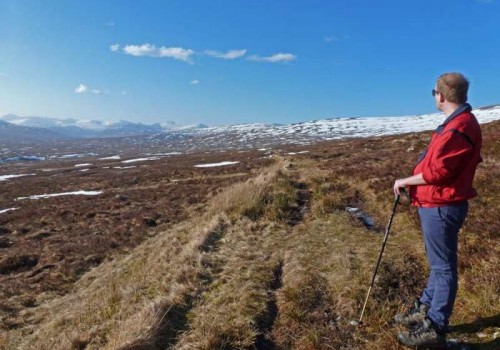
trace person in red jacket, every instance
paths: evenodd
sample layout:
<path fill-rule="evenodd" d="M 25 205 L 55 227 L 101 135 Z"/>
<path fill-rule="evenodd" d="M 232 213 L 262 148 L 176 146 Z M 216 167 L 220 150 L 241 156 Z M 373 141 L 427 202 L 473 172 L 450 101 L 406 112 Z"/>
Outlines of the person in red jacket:
<path fill-rule="evenodd" d="M 468 212 L 468 200 L 476 196 L 477 192 L 472 185 L 477 166 L 482 160 L 480 155 L 482 144 L 481 130 L 478 121 L 471 112 L 471 107 L 467 102 L 469 82 L 461 73 L 445 73 L 440 76 L 432 92 L 437 108 L 445 114 L 447 118 L 433 133 L 428 147 L 419 157 L 411 177 L 396 180 L 393 187 L 395 194 L 399 195 L 402 188 L 408 188 L 412 204 L 418 208 L 426 251 L 427 258 L 430 266 L 430 273 L 425 290 L 408 313 L 396 315 L 394 319 L 396 323 L 406 325 L 410 331 L 398 333 L 398 340 L 407 346 L 441 346 L 446 343 L 445 334 L 448 329 L 449 319 L 452 313 L 458 286 L 457 265 L 458 234 Z"/>

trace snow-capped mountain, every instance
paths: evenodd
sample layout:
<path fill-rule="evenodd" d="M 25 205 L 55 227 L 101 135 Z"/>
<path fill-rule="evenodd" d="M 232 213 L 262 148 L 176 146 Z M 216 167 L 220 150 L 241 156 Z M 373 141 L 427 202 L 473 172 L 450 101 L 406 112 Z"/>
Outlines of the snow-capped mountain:
<path fill-rule="evenodd" d="M 317 120 L 285 125 L 279 124 L 257 123 L 210 127 L 202 124 L 184 127 L 171 122 L 160 124 L 148 125 L 123 121 L 112 123 L 106 123 L 97 121 L 83 122 L 71 119 L 59 120 L 48 118 L 19 117 L 11 115 L 0 118 L 19 127 L 23 125 L 37 126 L 36 135 L 42 130 L 47 130 L 54 133 L 55 137 L 78 138 L 127 136 L 126 142 L 136 145 L 158 146 L 167 147 L 173 150 L 234 149 L 270 147 L 283 144 L 307 144 L 323 140 L 332 140 L 359 137 L 381 136 L 421 131 L 434 129 L 445 120 L 445 116 L 441 113 L 395 117 L 369 117 L 341 118 Z M 485 123 L 500 119 L 500 104 L 478 108 L 473 111 L 480 123 Z M 30 140 L 32 133 L 25 130 L 26 134 L 23 138 Z M 2 138 L 2 128 L 0 128 L 0 141 Z M 43 124 L 47 129 L 40 128 Z"/>
<path fill-rule="evenodd" d="M 13 142 L 18 143 L 28 139 L 31 141 L 41 142 L 42 141 L 57 139 L 61 139 L 65 137 L 64 136 L 52 130 L 46 128 L 36 127 L 31 127 L 13 124 L 0 119 L 0 140 L 6 142 Z"/>
<path fill-rule="evenodd" d="M 11 114 L 0 117 L 0 120 L 19 126 L 35 128 L 43 128 L 56 133 L 62 137 L 71 138 L 87 138 L 114 137 L 158 133 L 162 132 L 166 129 L 159 124 L 148 125 L 140 123 L 135 123 L 121 120 L 117 122 L 106 122 L 94 120 L 88 120 L 82 121 L 74 119 L 60 119 L 45 117 L 35 117 L 37 116 L 22 117 Z M 25 138 L 30 138 L 28 133 Z"/>
<path fill-rule="evenodd" d="M 96 132 L 109 130 L 128 129 L 134 129 L 140 131 L 144 130 L 148 131 L 153 129 L 156 132 L 196 128 L 206 128 L 207 126 L 201 123 L 192 125 L 179 125 L 172 121 L 162 123 L 152 124 L 135 123 L 124 120 L 120 120 L 115 122 L 92 120 L 79 120 L 70 118 L 64 119 L 60 119 L 47 117 L 29 116 L 19 116 L 12 114 L 8 114 L 0 117 L 0 119 L 9 123 L 21 126 L 47 128 L 47 129 L 68 128 L 78 128 Z"/>
<path fill-rule="evenodd" d="M 50 129 L 50 128 L 73 127 L 80 127 L 86 129 L 103 130 L 105 127 L 105 122 L 92 120 L 93 121 L 81 121 L 74 119 L 60 119 L 45 117 L 29 116 L 23 117 L 12 114 L 7 114 L 0 118 L 5 121 L 15 125 L 31 127 L 37 127 Z"/>

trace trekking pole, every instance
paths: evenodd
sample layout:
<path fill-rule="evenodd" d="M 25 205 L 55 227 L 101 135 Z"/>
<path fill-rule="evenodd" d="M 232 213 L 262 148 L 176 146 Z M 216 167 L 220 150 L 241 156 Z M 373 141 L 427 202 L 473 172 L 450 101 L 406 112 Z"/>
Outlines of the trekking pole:
<path fill-rule="evenodd" d="M 382 245 L 376 265 L 372 278 L 370 286 L 368 290 L 360 316 L 358 321 L 351 321 L 351 325 L 360 325 L 362 322 L 362 320 L 365 310 L 375 279 L 381 260 L 385 247 L 389 233 L 393 220 L 398 202 L 399 204 L 400 195 L 398 194 L 395 198 L 392 211 L 389 222 L 386 229 L 385 234 Z"/>

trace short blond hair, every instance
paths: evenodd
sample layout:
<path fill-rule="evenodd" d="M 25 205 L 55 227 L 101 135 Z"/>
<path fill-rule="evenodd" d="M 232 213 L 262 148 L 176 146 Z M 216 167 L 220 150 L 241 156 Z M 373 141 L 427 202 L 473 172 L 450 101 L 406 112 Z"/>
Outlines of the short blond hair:
<path fill-rule="evenodd" d="M 454 103 L 461 104 L 467 102 L 468 96 L 469 81 L 460 73 L 453 72 L 451 73 L 445 73 L 440 76 L 437 80 L 437 91 L 442 94 L 447 101 Z"/>

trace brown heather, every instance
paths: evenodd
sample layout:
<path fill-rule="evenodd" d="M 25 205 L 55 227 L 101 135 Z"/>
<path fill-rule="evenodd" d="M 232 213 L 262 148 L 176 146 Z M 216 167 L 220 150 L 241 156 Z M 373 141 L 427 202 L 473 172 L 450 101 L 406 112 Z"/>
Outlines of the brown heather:
<path fill-rule="evenodd" d="M 143 241 L 129 252 L 115 257 L 86 272 L 64 296 L 56 297 L 26 311 L 25 324 L 0 332 L 0 349 L 13 349 L 118 349 L 123 350 L 184 349 L 399 349 L 395 336 L 398 330 L 391 322 L 394 314 L 407 308 L 423 286 L 428 272 L 416 212 L 405 200 L 398 208 L 375 287 L 367 307 L 363 326 L 354 329 L 348 322 L 358 317 L 373 270 L 393 201 L 392 186 L 394 179 L 410 173 L 415 156 L 425 147 L 429 133 L 407 135 L 324 143 L 306 147 L 311 152 L 292 157 L 283 157 L 254 176 L 226 186 L 184 220 Z M 500 325 L 499 220 L 500 204 L 500 121 L 484 125 L 484 160 L 478 171 L 476 183 L 480 196 L 471 202 L 470 216 L 460 234 L 460 288 L 452 321 L 453 331 L 450 336 L 477 349 L 499 349 L 500 343 L 492 337 Z M 374 219 L 376 225 L 369 230 L 344 209 L 349 206 L 359 207 Z"/>

